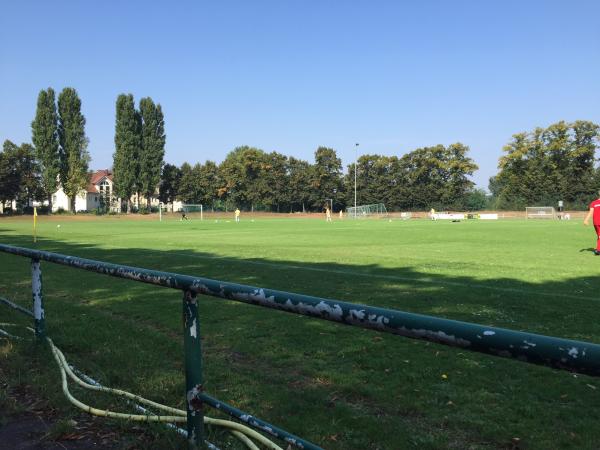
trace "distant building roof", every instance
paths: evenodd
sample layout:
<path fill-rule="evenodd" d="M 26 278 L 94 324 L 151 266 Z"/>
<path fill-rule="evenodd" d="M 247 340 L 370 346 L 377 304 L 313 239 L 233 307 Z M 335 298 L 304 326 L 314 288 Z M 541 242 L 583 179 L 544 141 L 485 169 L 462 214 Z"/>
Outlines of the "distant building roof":
<path fill-rule="evenodd" d="M 113 175 L 111 171 L 107 169 L 103 170 L 98 170 L 94 172 L 90 172 L 88 175 L 89 178 L 87 187 L 86 189 L 88 193 L 97 193 L 99 192 L 96 186 L 105 178 L 109 179 L 112 183 Z"/>

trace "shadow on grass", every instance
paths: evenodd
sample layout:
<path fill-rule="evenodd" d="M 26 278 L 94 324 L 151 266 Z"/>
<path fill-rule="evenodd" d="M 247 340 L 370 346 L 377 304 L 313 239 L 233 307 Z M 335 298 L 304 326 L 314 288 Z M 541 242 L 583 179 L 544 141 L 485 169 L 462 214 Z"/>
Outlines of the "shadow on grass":
<path fill-rule="evenodd" d="M 328 448 L 348 449 L 426 447 L 445 448 L 455 442 L 461 448 L 487 440 L 491 445 L 472 448 L 494 448 L 507 445 L 514 436 L 524 436 L 532 449 L 552 445 L 562 447 L 561 435 L 576 448 L 584 448 L 597 437 L 592 424 L 600 418 L 600 407 L 584 377 L 576 379 L 568 374 L 448 348 L 208 297 L 201 306 L 207 389 L 218 396 Z M 410 267 L 387 268 L 376 265 L 355 265 L 225 257 L 192 249 L 158 250 L 140 248 L 104 249 L 94 245 L 40 239 L 37 248 L 75 256 L 240 283 L 576 339 L 600 342 L 599 278 L 588 276 L 539 284 L 508 278 L 476 279 L 471 277 L 424 273 Z M 181 293 L 46 263 L 43 267 L 49 333 L 71 354 L 109 384 L 152 392 L 168 401 L 181 401 L 182 368 L 181 347 Z M 0 254 L 5 276 L 0 284 L 14 294 L 28 285 L 27 259 Z M 10 244 L 32 248 L 30 237 L 10 237 Z M 586 410 L 584 422 L 576 412 Z M 345 431 L 335 434 L 334 426 Z M 27 299 L 27 290 L 19 298 Z M 449 383 L 441 375 L 451 376 Z M 360 436 L 350 430 L 361 430 Z"/>

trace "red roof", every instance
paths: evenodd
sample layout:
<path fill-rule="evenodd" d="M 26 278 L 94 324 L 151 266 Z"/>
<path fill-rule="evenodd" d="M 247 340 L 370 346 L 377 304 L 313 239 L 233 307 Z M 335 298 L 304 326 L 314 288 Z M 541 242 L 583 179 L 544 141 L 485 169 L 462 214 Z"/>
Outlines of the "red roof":
<path fill-rule="evenodd" d="M 106 169 L 88 173 L 89 179 L 87 189 L 86 187 L 88 193 L 98 193 L 98 189 L 96 189 L 96 185 L 97 185 L 101 182 L 104 177 L 112 181 L 113 177 L 111 170 Z"/>

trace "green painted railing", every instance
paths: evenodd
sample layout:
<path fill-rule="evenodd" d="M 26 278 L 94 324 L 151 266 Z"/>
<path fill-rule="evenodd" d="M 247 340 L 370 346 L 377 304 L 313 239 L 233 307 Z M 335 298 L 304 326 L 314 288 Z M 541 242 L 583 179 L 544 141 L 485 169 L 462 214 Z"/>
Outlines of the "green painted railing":
<path fill-rule="evenodd" d="M 469 350 L 594 376 L 600 376 L 600 345 L 592 343 L 528 333 L 382 308 L 315 297 L 197 277 L 140 268 L 0 244 L 0 251 L 29 258 L 32 262 L 32 280 L 33 312 L 36 336 L 43 336 L 45 330 L 40 260 L 112 276 L 180 290 L 183 292 L 183 307 L 188 440 L 197 446 L 204 441 L 202 405 L 209 405 L 298 448 L 313 450 L 320 448 L 315 445 L 213 398 L 204 393 L 202 387 L 202 369 L 199 320 L 196 295 L 202 294 L 313 317 L 461 348 Z M 16 309 L 24 308 L 11 304 Z"/>

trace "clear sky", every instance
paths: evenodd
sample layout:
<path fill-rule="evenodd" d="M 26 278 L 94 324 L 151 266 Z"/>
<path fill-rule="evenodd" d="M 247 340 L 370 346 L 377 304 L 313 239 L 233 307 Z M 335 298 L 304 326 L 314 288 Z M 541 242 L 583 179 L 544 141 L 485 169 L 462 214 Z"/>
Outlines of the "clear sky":
<path fill-rule="evenodd" d="M 0 139 L 28 143 L 38 90 L 51 86 L 58 92 L 67 85 L 77 89 L 82 99 L 93 169 L 110 167 L 114 148 L 114 105 L 118 93 L 132 93 L 137 100 L 147 95 L 163 105 L 167 132 L 166 161 L 171 163 L 219 161 L 236 146 L 249 145 L 310 160 L 319 144 L 335 148 L 346 166 L 354 159 L 354 142 L 360 142 L 360 152 L 401 155 L 418 147 L 460 141 L 468 145 L 480 169 L 473 179 L 483 188 L 495 171 L 502 147 L 514 133 L 562 120 L 586 119 L 600 123 L 600 1 L 326 1 L 134 1 L 4 1 L 0 9 Z"/>

